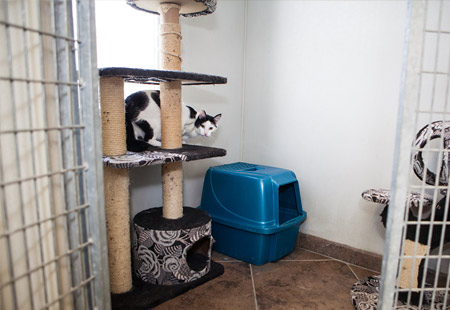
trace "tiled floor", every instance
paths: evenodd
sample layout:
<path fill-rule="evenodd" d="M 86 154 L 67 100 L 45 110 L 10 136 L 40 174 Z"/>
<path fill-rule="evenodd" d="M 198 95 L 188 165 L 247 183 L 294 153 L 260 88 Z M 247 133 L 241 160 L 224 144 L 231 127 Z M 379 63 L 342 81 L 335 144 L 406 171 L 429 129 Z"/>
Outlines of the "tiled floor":
<path fill-rule="evenodd" d="M 377 272 L 352 265 L 312 252 L 297 248 L 293 253 L 276 262 L 258 266 L 239 261 L 215 252 L 213 256 L 213 260 L 222 264 L 226 270 L 223 275 L 171 300 L 160 305 L 154 310 L 203 310 L 286 310 L 309 309 L 338 310 L 353 309 L 350 299 L 350 288 L 358 279 L 377 274 Z"/>

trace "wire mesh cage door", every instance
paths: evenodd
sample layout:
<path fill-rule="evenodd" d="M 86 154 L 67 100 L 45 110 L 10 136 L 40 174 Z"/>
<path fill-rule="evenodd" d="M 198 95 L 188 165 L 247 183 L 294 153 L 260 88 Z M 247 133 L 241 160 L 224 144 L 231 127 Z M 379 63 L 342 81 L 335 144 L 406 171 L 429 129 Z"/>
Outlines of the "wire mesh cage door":
<path fill-rule="evenodd" d="M 449 290 L 450 254 L 448 244 L 450 240 L 449 213 L 449 192 L 450 104 L 449 100 L 450 84 L 450 1 L 435 0 L 437 1 L 408 1 L 408 24 L 406 34 L 406 44 L 398 127 L 391 200 L 386 231 L 385 253 L 383 258 L 382 279 L 378 304 L 378 309 L 450 309 L 450 297 Z M 419 198 L 416 204 L 411 199 L 414 193 Z"/>
<path fill-rule="evenodd" d="M 0 104 L 0 309 L 108 309 L 110 304 L 105 242 L 101 153 L 101 145 L 97 91 L 98 83 L 95 55 L 95 30 L 93 1 L 31 0 L 2 0 L 0 4 L 0 90 L 2 97 Z"/>

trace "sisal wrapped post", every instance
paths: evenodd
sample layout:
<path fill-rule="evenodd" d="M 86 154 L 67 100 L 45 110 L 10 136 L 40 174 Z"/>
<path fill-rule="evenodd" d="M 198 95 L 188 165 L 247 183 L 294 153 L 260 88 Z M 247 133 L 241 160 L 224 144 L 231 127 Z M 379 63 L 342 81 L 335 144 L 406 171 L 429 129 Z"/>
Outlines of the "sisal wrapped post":
<path fill-rule="evenodd" d="M 422 284 L 418 282 L 419 269 L 422 258 L 420 257 L 427 254 L 428 246 L 420 243 L 416 243 L 408 239 L 404 241 L 404 246 L 403 255 L 412 257 L 417 256 L 414 258 L 403 258 L 402 266 L 399 277 L 398 281 L 398 285 L 400 288 L 411 289 L 416 289 Z M 415 252 L 416 247 L 416 254 Z"/>
<path fill-rule="evenodd" d="M 160 7 L 161 24 L 160 25 L 160 65 L 163 70 L 173 70 L 180 71 L 182 59 L 181 56 L 181 27 L 179 23 L 179 18 L 180 6 L 172 3 L 163 3 Z"/>
<path fill-rule="evenodd" d="M 176 163 L 166 164 L 162 165 L 162 178 L 163 212 L 163 217 L 169 219 L 177 219 L 183 216 L 183 189 L 182 191 L 183 183 L 182 162 L 176 162 Z"/>
<path fill-rule="evenodd" d="M 125 119 L 124 96 L 124 85 L 123 78 L 119 77 L 100 77 L 100 84 L 101 109 L 102 119 L 102 130 L 103 152 L 104 155 L 112 156 L 117 155 L 122 155 L 126 153 L 126 136 Z"/>
<path fill-rule="evenodd" d="M 132 287 L 131 260 L 130 238 L 129 189 L 129 171 L 126 169 L 121 169 L 108 167 L 104 167 L 105 210 L 108 246 L 108 256 L 110 279 L 110 286 L 111 292 L 117 294 L 129 291 Z M 126 139 L 124 97 L 124 83 L 122 77 L 102 77 L 100 80 L 100 94 L 101 100 L 102 124 L 103 154 L 108 156 L 121 155 L 126 154 Z"/>
<path fill-rule="evenodd" d="M 110 286 L 111 292 L 116 294 L 128 292 L 132 287 L 131 261 L 129 209 L 129 173 L 127 169 L 104 167 L 105 206 L 108 247 L 108 257 L 110 280 Z"/>
<path fill-rule="evenodd" d="M 162 149 L 176 149 L 182 147 L 181 110 L 181 81 L 174 81 L 172 82 L 164 82 L 160 84 L 161 98 L 161 119 Z M 169 3 L 162 3 L 160 9 L 161 16 L 160 35 L 161 49 L 160 60 L 162 69 L 167 70 L 181 70 L 181 31 L 179 23 L 179 15 L 180 5 Z M 170 219 L 176 219 L 183 216 L 183 176 L 181 163 L 171 163 L 162 165 L 163 217 Z"/>
<path fill-rule="evenodd" d="M 160 83 L 160 95 L 161 101 L 160 105 L 161 109 L 161 121 L 162 149 L 176 149 L 182 146 L 181 112 L 181 81 L 174 81 L 172 82 L 166 82 Z"/>

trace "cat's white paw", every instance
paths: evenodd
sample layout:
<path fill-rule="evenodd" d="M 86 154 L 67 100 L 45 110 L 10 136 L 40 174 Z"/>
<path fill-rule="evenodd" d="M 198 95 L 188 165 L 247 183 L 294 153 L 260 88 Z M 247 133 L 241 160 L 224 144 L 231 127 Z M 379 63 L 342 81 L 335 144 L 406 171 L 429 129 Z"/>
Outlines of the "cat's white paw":
<path fill-rule="evenodd" d="M 161 147 L 161 142 L 155 139 L 154 140 L 152 139 L 148 141 L 148 144 L 153 145 L 151 146 Z"/>

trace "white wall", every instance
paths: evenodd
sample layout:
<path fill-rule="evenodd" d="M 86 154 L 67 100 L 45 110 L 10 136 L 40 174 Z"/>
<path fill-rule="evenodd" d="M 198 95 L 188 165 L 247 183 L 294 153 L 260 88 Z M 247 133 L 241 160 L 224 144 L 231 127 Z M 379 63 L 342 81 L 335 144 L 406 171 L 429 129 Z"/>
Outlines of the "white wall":
<path fill-rule="evenodd" d="M 96 10 L 96 23 L 98 66 L 99 68 L 110 67 L 123 67 L 153 69 L 158 68 L 158 47 L 159 16 L 134 9 L 124 1 L 120 0 L 96 0 L 95 4 Z M 125 96 L 142 89 L 154 89 L 154 86 L 131 83 L 125 83 Z"/>
<path fill-rule="evenodd" d="M 286 168 L 294 171 L 299 181 L 304 209 L 308 212 L 308 218 L 300 231 L 350 246 L 378 253 L 383 251 L 384 231 L 378 215 L 382 210 L 381 206 L 361 200 L 361 191 L 376 187 L 386 188 L 390 187 L 399 92 L 406 7 L 405 1 L 248 1 L 248 36 L 246 60 L 245 111 L 243 159 L 247 161 Z"/>

